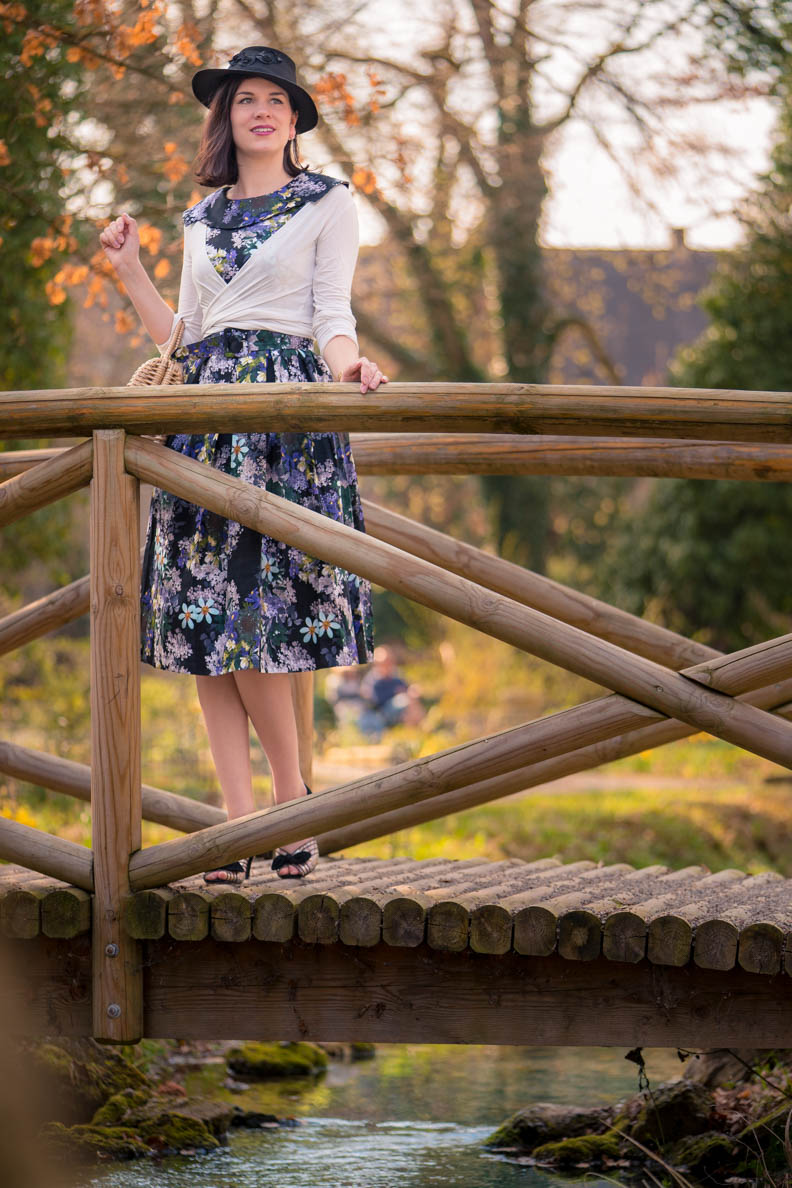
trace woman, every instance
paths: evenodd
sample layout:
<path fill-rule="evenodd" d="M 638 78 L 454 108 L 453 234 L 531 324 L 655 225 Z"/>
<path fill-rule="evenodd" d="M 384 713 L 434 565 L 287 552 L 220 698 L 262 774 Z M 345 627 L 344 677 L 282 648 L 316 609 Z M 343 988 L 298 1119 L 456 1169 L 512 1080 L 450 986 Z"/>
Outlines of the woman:
<path fill-rule="evenodd" d="M 178 318 L 185 322 L 184 344 L 175 356 L 183 362 L 186 382 L 359 382 L 362 394 L 388 381 L 374 363 L 359 355 L 349 300 L 358 244 L 356 211 L 345 182 L 306 169 L 300 162 L 296 136 L 317 126 L 318 114 L 309 93 L 297 83 L 294 62 L 280 51 L 254 45 L 235 54 L 226 69 L 201 69 L 192 80 L 194 94 L 209 110 L 196 163 L 197 182 L 218 188 L 185 212 L 184 260 L 177 314 L 160 297 L 141 264 L 136 221 L 124 212 L 102 231 L 100 240 L 150 336 L 163 350 Z M 277 804 L 306 794 L 298 764 L 298 742 L 289 672 L 369 662 L 372 651 L 370 589 L 361 579 L 157 489 L 152 499 L 142 577 L 142 658 L 157 668 L 194 674 L 216 769 L 230 819 L 253 811 L 248 722 L 252 722 L 269 761 Z M 168 447 L 361 530 L 363 525 L 355 472 L 346 434 L 169 434 Z M 315 838 L 277 849 L 272 865 L 280 877 L 302 877 L 315 867 L 319 855 Z M 205 873 L 207 883 L 236 883 L 249 876 L 250 860 Z"/>

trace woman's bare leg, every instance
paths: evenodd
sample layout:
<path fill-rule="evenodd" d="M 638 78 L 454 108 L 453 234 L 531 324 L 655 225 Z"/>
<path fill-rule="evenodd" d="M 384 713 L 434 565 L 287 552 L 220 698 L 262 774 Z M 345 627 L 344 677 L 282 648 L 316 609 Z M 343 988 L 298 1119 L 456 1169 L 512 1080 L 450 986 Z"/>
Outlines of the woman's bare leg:
<path fill-rule="evenodd" d="M 215 767 L 227 809 L 229 819 L 245 815 L 254 811 L 250 751 L 248 714 L 237 689 L 233 673 L 214 676 L 196 676 L 198 695 L 206 726 Z"/>
<path fill-rule="evenodd" d="M 232 673 L 238 694 L 265 752 L 272 772 L 274 801 L 280 803 L 305 795 L 305 785 L 300 772 L 298 737 L 291 691 L 291 679 L 289 673 L 264 673 L 254 670 L 243 670 Z M 305 840 L 282 847 L 295 852 L 303 847 Z M 283 867 L 287 876 L 298 872 L 296 867 Z"/>

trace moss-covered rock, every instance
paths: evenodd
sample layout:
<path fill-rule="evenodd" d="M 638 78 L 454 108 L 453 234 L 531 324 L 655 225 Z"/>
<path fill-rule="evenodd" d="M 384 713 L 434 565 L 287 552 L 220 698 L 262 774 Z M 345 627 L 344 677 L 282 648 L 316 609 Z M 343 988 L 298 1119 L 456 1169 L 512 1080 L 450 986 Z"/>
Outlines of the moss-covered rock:
<path fill-rule="evenodd" d="M 56 1043 L 36 1044 L 31 1051 L 31 1059 L 38 1095 L 48 1118 L 67 1123 L 88 1122 L 100 1106 L 113 1096 L 127 1089 L 153 1092 L 154 1085 L 150 1078 L 134 1065 L 123 1051 L 100 1045 L 91 1039 L 78 1040 L 60 1040 Z"/>
<path fill-rule="evenodd" d="M 91 1125 L 105 1127 L 117 1125 L 135 1108 L 144 1106 L 149 1099 L 149 1093 L 145 1090 L 124 1089 L 121 1093 L 115 1094 L 111 1097 L 96 1111 L 91 1120 Z"/>
<path fill-rule="evenodd" d="M 542 1144 L 573 1137 L 603 1133 L 610 1126 L 614 1111 L 610 1108 L 589 1109 L 545 1103 L 536 1103 L 512 1115 L 494 1133 L 483 1141 L 486 1147 L 515 1148 L 530 1152 Z"/>
<path fill-rule="evenodd" d="M 603 1164 L 607 1160 L 618 1159 L 620 1155 L 619 1134 L 613 1130 L 603 1134 L 589 1134 L 546 1143 L 541 1145 L 534 1150 L 533 1155 L 539 1161 L 560 1168 L 569 1168 L 583 1163 L 596 1166 Z"/>
<path fill-rule="evenodd" d="M 702 1084 L 682 1080 L 657 1086 L 651 1093 L 642 1094 L 642 1103 L 634 1119 L 623 1126 L 626 1132 L 643 1144 L 656 1148 L 690 1135 L 702 1134 L 710 1128 L 710 1117 L 714 1104 L 713 1096 Z"/>
<path fill-rule="evenodd" d="M 278 1043 L 249 1042 L 232 1049 L 227 1056 L 228 1069 L 237 1076 L 257 1080 L 316 1075 L 324 1070 L 328 1063 L 328 1055 L 317 1045 L 308 1042 Z"/>
<path fill-rule="evenodd" d="M 709 1131 L 699 1135 L 685 1137 L 666 1150 L 665 1157 L 672 1166 L 685 1169 L 690 1173 L 697 1176 L 716 1176 L 718 1184 L 725 1182 L 726 1177 L 734 1168 L 737 1145 L 733 1138 L 713 1131 Z"/>
<path fill-rule="evenodd" d="M 376 1048 L 374 1044 L 369 1042 L 360 1041 L 350 1043 L 350 1059 L 353 1061 L 372 1059 L 376 1056 Z"/>
<path fill-rule="evenodd" d="M 98 1127 L 82 1124 L 67 1127 L 57 1121 L 43 1126 L 41 1137 L 46 1147 L 53 1155 L 83 1162 L 91 1162 L 103 1160 L 129 1160 L 151 1155 L 151 1148 L 129 1129 L 117 1127 Z"/>
<path fill-rule="evenodd" d="M 180 1111 L 170 1110 L 161 1113 L 156 1117 L 140 1124 L 136 1129 L 144 1143 L 151 1149 L 161 1152 L 177 1152 L 185 1150 L 213 1150 L 221 1144 L 203 1121 Z"/>

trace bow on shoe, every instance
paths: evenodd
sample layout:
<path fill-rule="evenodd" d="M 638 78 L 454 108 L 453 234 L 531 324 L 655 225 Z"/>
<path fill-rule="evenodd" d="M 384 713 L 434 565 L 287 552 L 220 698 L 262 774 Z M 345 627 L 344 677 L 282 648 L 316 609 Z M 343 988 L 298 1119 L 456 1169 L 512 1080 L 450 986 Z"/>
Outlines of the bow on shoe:
<path fill-rule="evenodd" d="M 286 852 L 279 854 L 272 859 L 271 870 L 276 871 L 285 866 L 298 866 L 310 860 L 312 856 L 311 851 L 304 850 L 293 852 Z"/>

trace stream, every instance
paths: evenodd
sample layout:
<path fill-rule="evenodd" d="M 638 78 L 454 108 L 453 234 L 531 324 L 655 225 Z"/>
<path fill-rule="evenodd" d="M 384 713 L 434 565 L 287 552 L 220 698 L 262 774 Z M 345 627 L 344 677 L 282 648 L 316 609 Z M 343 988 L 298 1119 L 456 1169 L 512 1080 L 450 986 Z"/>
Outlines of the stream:
<path fill-rule="evenodd" d="M 294 1080 L 261 1084 L 233 1095 L 221 1087 L 226 1073 L 224 1063 L 209 1064 L 187 1075 L 186 1087 L 190 1096 L 201 1094 L 230 1100 L 243 1107 L 297 1119 L 300 1125 L 260 1130 L 232 1129 L 229 1146 L 215 1153 L 109 1165 L 83 1172 L 78 1188 L 269 1188 L 486 1188 L 535 1188 L 576 1182 L 485 1151 L 480 1144 L 507 1116 L 537 1100 L 580 1105 L 608 1104 L 637 1091 L 637 1070 L 621 1049 L 586 1049 L 394 1044 L 379 1046 L 374 1059 L 352 1063 L 331 1062 L 326 1075 L 303 1086 Z M 678 1077 L 683 1069 L 675 1050 L 645 1050 L 648 1077 L 653 1085 Z M 607 1179 L 591 1176 L 584 1181 L 589 1188 L 621 1183 L 615 1175 Z"/>

